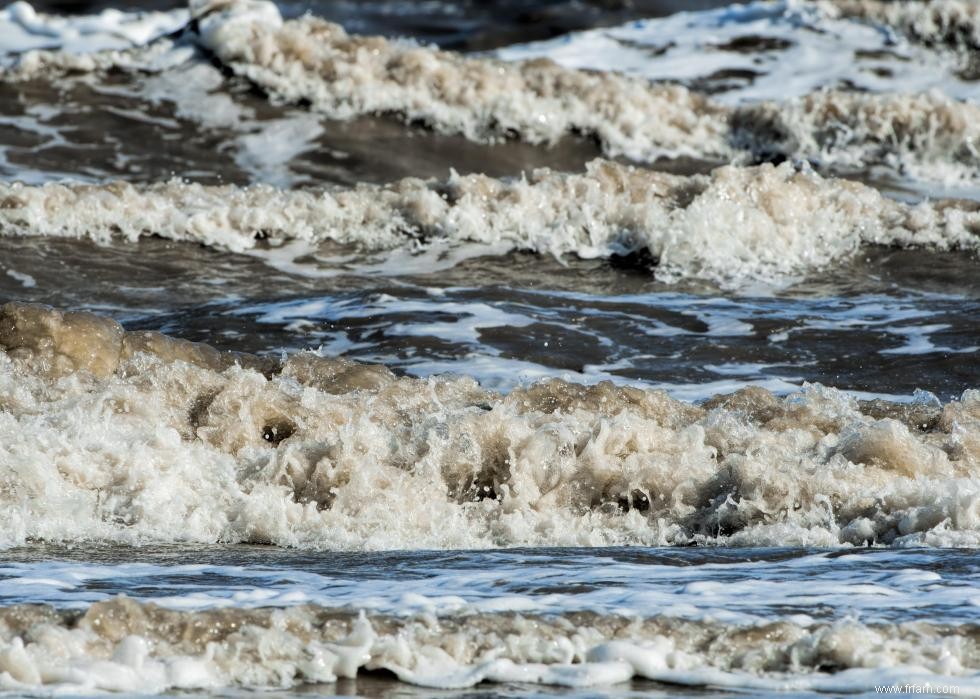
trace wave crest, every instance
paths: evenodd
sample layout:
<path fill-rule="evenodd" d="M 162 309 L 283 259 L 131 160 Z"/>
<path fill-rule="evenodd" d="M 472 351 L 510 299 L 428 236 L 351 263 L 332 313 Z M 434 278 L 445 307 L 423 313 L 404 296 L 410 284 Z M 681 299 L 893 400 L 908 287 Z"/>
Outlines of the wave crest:
<path fill-rule="evenodd" d="M 346 119 L 365 114 L 394 113 L 444 132 L 459 133 L 478 141 L 514 136 L 533 143 L 552 143 L 570 132 L 596 136 L 608 156 L 622 155 L 641 163 L 680 155 L 711 160 L 748 162 L 762 157 L 810 158 L 824 165 L 843 167 L 883 165 L 932 179 L 971 178 L 980 160 L 975 144 L 980 133 L 980 107 L 937 96 L 874 95 L 826 90 L 783 103 L 766 102 L 732 109 L 678 85 L 658 84 L 620 74 L 564 68 L 547 59 L 507 62 L 485 57 L 469 57 L 408 42 L 372 37 L 352 37 L 337 25 L 312 17 L 282 21 L 273 7 L 259 0 L 231 3 L 198 3 L 192 10 L 199 19 L 202 43 L 229 67 L 281 100 L 306 103 L 334 118 Z"/>
<path fill-rule="evenodd" d="M 876 94 L 826 88 L 799 98 L 729 106 L 681 85 L 655 82 L 616 73 L 565 68 L 546 58 L 512 62 L 439 50 L 409 41 L 348 35 L 340 26 L 315 17 L 283 20 L 274 4 L 260 0 L 191 3 L 193 19 L 178 42 L 164 37 L 139 48 L 85 52 L 43 50 L 24 53 L 2 76 L 7 81 L 59 76 L 69 73 L 117 69 L 158 72 L 202 57 L 194 51 L 199 47 L 279 101 L 307 104 L 329 118 L 342 119 L 386 113 L 445 132 L 488 143 L 512 137 L 536 144 L 552 144 L 570 133 L 596 138 L 607 156 L 623 156 L 638 162 L 653 162 L 663 158 L 686 157 L 717 163 L 749 164 L 772 159 L 801 158 L 829 171 L 885 167 L 904 176 L 949 183 L 974 180 L 980 164 L 980 107 L 931 93 L 926 95 Z M 855 16 L 875 15 L 871 4 L 859 3 L 845 11 Z M 940 22 L 941 27 L 959 26 L 951 19 Z"/>
<path fill-rule="evenodd" d="M 909 205 L 887 199 L 872 188 L 795 169 L 792 165 L 720 168 L 708 176 L 677 176 L 596 160 L 581 175 L 538 170 L 521 179 L 501 180 L 479 175 L 453 176 L 446 183 L 408 179 L 384 187 L 364 185 L 348 190 L 285 191 L 266 187 L 206 186 L 173 182 L 146 186 L 116 183 L 106 185 L 56 184 L 33 186 L 0 184 L 0 232 L 7 235 L 40 235 L 80 237 L 106 242 L 117 235 L 131 241 L 149 234 L 240 251 L 253 247 L 262 238 L 353 244 L 368 252 L 439 241 L 451 244 L 477 243 L 507 249 L 592 257 L 643 252 L 659 263 L 655 270 L 660 278 L 699 277 L 732 284 L 754 279 L 772 280 L 825 267 L 866 245 L 976 250 L 980 244 L 980 211 L 970 202 L 942 201 Z"/>

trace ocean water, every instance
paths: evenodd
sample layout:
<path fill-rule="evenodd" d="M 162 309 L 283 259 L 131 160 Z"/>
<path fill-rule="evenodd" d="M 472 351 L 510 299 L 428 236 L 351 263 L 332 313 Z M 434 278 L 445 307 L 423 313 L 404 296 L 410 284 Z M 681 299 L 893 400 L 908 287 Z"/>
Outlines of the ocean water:
<path fill-rule="evenodd" d="M 464 697 L 980 695 L 980 75 L 980 6 L 967 0 L 687 2 L 305 2 L 157 0 L 143 3 L 12 3 L 0 9 L 0 530 L 0 693 L 10 696 L 90 695 Z"/>

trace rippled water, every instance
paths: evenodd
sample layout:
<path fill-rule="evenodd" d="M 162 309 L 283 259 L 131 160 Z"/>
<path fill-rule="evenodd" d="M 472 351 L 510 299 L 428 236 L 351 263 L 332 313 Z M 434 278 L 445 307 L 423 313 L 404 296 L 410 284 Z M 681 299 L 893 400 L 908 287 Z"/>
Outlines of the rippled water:
<path fill-rule="evenodd" d="M 113 551 L 95 547 L 42 546 L 10 549 L 0 573 L 0 598 L 6 605 L 39 602 L 77 608 L 121 594 L 175 608 L 203 609 L 230 606 L 298 605 L 347 606 L 394 614 L 516 611 L 560 613 L 585 610 L 605 614 L 638 615 L 663 614 L 678 618 L 757 622 L 805 615 L 816 621 L 858 620 L 869 623 L 921 620 L 945 623 L 979 619 L 976 587 L 980 566 L 970 551 L 924 550 L 903 553 L 866 549 L 830 553 L 806 549 L 588 548 L 544 548 L 449 552 L 435 551 L 313 553 L 255 547 L 214 547 L 207 564 L 196 561 L 196 550 L 178 546 Z"/>
<path fill-rule="evenodd" d="M 618 270 L 601 261 L 551 260 L 537 256 L 477 257 L 450 268 L 426 274 L 423 261 L 409 274 L 340 274 L 326 262 L 276 268 L 262 255 L 232 255 L 152 240 L 106 248 L 82 241 L 0 239 L 6 270 L 0 287 L 9 297 L 107 313 L 134 329 L 152 329 L 230 349 L 264 353 L 311 348 L 383 364 L 420 376 L 449 372 L 475 376 L 489 386 L 503 389 L 548 375 L 591 382 L 605 379 L 661 387 L 692 401 L 752 384 L 784 393 L 809 380 L 865 394 L 907 397 L 919 388 L 947 399 L 976 384 L 980 310 L 972 260 L 961 254 L 928 254 L 925 266 L 922 252 L 881 251 L 783 289 L 746 289 L 734 297 L 706 284 L 667 285 L 653 281 L 643 270 Z"/>
<path fill-rule="evenodd" d="M 0 13 L 0 299 L 95 313 L 123 324 L 265 359 L 210 353 L 93 319 L 9 306 L 0 316 L 0 689 L 8 695 L 101 692 L 261 696 L 678 696 L 875 694 L 875 686 L 930 684 L 980 694 L 980 577 L 975 548 L 980 528 L 980 324 L 977 41 L 980 9 L 948 0 L 887 6 L 866 2 L 361 2 L 230 3 L 230 11 L 164 1 L 139 4 L 162 15 L 83 17 L 116 4 L 36 3 L 37 11 L 84 15 L 54 20 L 19 2 Z M 431 42 L 452 53 L 344 36 L 302 16 L 308 12 L 361 34 Z M 335 219 L 250 195 L 305 192 Z M 394 372 L 359 374 L 331 357 L 384 365 Z M 228 189 L 167 190 L 174 180 Z M 529 172 L 586 173 L 577 183 Z M 92 188 L 53 190 L 64 180 Z M 646 180 L 648 169 L 677 177 Z"/>
<path fill-rule="evenodd" d="M 422 551 L 318 554 L 240 546 L 211 548 L 204 564 L 197 549 L 184 547 L 147 547 L 135 550 L 43 546 L 9 550 L 0 571 L 0 599 L 6 605 L 47 603 L 65 609 L 82 609 L 120 595 L 187 613 L 282 606 L 368 610 L 372 615 L 431 619 L 505 615 L 657 617 L 682 622 L 743 626 L 792 624 L 816 630 L 827 625 L 967 624 L 972 630 L 978 621 L 976 585 L 980 571 L 973 553 L 953 550 L 889 551 L 861 550 L 831 553 L 802 549 L 745 549 L 547 548 L 462 552 Z M 414 695 L 420 691 L 396 684 L 383 673 L 368 674 L 336 685 L 311 686 L 304 691 L 373 696 Z M 590 689 L 588 695 L 619 696 L 631 694 L 685 696 L 699 691 L 636 679 L 630 685 Z M 515 681 L 488 689 L 459 691 L 460 697 L 480 690 L 498 696 L 536 695 L 544 690 Z"/>

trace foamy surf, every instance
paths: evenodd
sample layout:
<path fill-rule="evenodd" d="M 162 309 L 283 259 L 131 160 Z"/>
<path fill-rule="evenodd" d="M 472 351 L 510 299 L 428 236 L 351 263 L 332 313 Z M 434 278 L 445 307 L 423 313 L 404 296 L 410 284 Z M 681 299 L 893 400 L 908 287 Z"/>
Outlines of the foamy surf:
<path fill-rule="evenodd" d="M 71 18 L 36 12 L 30 4 L 19 0 L 10 4 L 0 12 L 0 63 L 12 56 L 38 50 L 57 51 L 74 54 L 127 49 L 142 46 L 185 27 L 190 17 L 187 9 L 182 8 L 167 12 L 125 12 L 114 9 L 107 9 L 96 15 Z"/>
<path fill-rule="evenodd" d="M 674 400 L 661 391 L 546 381 L 499 395 L 464 377 L 398 378 L 384 368 L 300 353 L 285 361 L 230 354 L 152 333 L 125 332 L 114 322 L 85 313 L 62 313 L 42 307 L 8 304 L 0 321 L 0 367 L 4 545 L 28 541 L 199 542 L 262 542 L 313 549 L 474 548 L 525 545 L 655 544 L 973 546 L 980 544 L 980 486 L 975 475 L 980 453 L 980 395 L 974 390 L 943 406 L 931 395 L 907 405 L 857 401 L 835 390 L 814 385 L 782 399 L 756 387 L 694 405 Z"/>
<path fill-rule="evenodd" d="M 596 136 L 606 154 L 645 162 L 664 157 L 686 156 L 718 160 L 749 159 L 762 156 L 809 158 L 822 164 L 845 167 L 884 165 L 931 178 L 970 177 L 978 161 L 974 146 L 980 122 L 980 108 L 939 96 L 873 95 L 819 91 L 797 101 L 728 108 L 679 85 L 658 85 L 620 74 L 587 72 L 564 68 L 547 59 L 508 63 L 485 57 L 473 58 L 403 42 L 348 36 L 341 27 L 313 17 L 282 21 L 273 5 L 257 0 L 231 4 L 193 3 L 192 12 L 199 19 L 202 43 L 233 70 L 277 97 L 292 102 L 303 100 L 332 118 L 345 119 L 364 114 L 393 113 L 439 130 L 482 140 L 515 136 L 533 143 L 553 143 L 568 132 Z"/>
<path fill-rule="evenodd" d="M 323 19 L 283 19 L 294 7 L 229 0 L 158 16 L 111 12 L 72 20 L 33 13 L 21 4 L 0 13 L 0 38 L 21 42 L 0 57 L 0 297 L 99 311 L 117 319 L 14 302 L 0 308 L 0 694 L 166 693 L 244 696 L 272 688 L 282 694 L 597 696 L 656 694 L 980 693 L 975 547 L 980 546 L 980 419 L 976 202 L 931 197 L 975 196 L 977 98 L 966 18 L 944 14 L 953 3 L 862 5 L 865 15 L 826 3 L 762 2 L 611 27 L 631 14 L 582 0 L 584 32 L 491 55 L 459 54 L 404 41 L 350 35 Z M 321 11 L 371 31 L 416 31 L 414 3 L 321 4 Z M 551 1 L 494 4 L 495 45 L 544 35 L 505 15 Z M 464 35 L 484 23 L 438 0 L 417 11 Z M 593 158 L 603 150 L 687 176 L 663 174 Z M 356 24 L 375 9 L 395 21 Z M 942 11 L 926 21 L 907 19 L 921 8 Z M 829 178 L 833 171 L 879 187 Z"/>
<path fill-rule="evenodd" d="M 340 26 L 312 16 L 284 20 L 275 5 L 257 0 L 229 3 L 192 2 L 193 25 L 176 44 L 168 38 L 135 49 L 100 51 L 96 40 L 88 53 L 43 50 L 29 51 L 3 73 L 6 81 L 62 76 L 72 73 L 118 69 L 157 72 L 205 58 L 195 51 L 201 48 L 280 102 L 306 104 L 327 118 L 343 120 L 386 113 L 440 132 L 488 143 L 514 138 L 533 144 L 552 144 L 573 133 L 597 139 L 604 153 L 646 163 L 679 156 L 717 162 L 749 163 L 773 159 L 806 159 L 824 170 L 852 171 L 878 167 L 915 181 L 972 182 L 977 168 L 980 107 L 941 93 L 942 84 L 917 83 L 921 93 L 894 92 L 894 86 L 877 85 L 880 95 L 860 91 L 876 87 L 845 76 L 848 63 L 836 79 L 812 75 L 805 89 L 783 89 L 786 80 L 774 78 L 784 99 L 730 105 L 685 86 L 617 73 L 582 70 L 560 66 L 547 57 L 512 61 L 448 52 L 410 42 L 348 35 Z M 858 89 L 840 90 L 840 83 L 857 85 Z M 505 55 L 521 57 L 523 48 Z M 803 11 L 784 7 L 784 14 Z"/>
<path fill-rule="evenodd" d="M 70 236 L 107 242 L 116 237 L 132 240 L 149 234 L 242 252 L 262 240 L 351 243 L 366 251 L 389 250 L 407 245 L 418 247 L 439 241 L 451 244 L 479 243 L 498 253 L 511 249 L 595 257 L 643 252 L 656 262 L 660 278 L 701 277 L 727 283 L 777 278 L 819 269 L 870 245 L 977 250 L 980 215 L 970 202 L 924 202 L 913 206 L 887 199 L 872 188 L 844 180 L 828 179 L 791 165 L 721 168 L 709 176 L 684 177 L 642 170 L 605 161 L 593 161 L 582 175 L 539 170 L 522 179 L 499 180 L 476 175 L 456 176 L 443 183 L 409 179 L 384 187 L 362 185 L 354 189 L 285 191 L 266 187 L 203 186 L 178 182 L 146 186 L 117 183 L 106 185 L 50 184 L 40 186 L 0 185 L 0 231 L 6 235 Z"/>
<path fill-rule="evenodd" d="M 553 616 L 504 612 L 446 616 L 357 615 L 348 610 L 310 606 L 281 609 L 224 609 L 192 612 L 172 610 L 122 597 L 78 611 L 57 611 L 43 605 L 1 608 L 0 685 L 11 691 L 35 691 L 44 687 L 135 692 L 232 687 L 285 688 L 352 678 L 363 672 L 384 670 L 406 683 L 440 689 L 465 688 L 483 682 L 540 684 L 582 688 L 644 678 L 670 684 L 764 690 L 867 691 L 897 677 L 952 687 L 969 694 L 977 692 L 978 631 L 974 625 L 825 623 L 800 618 L 747 626 L 666 618 L 629 618 L 585 612 Z"/>
<path fill-rule="evenodd" d="M 960 50 L 972 51 L 980 47 L 980 9 L 975 2 L 960 0 L 946 0 L 887 2 L 876 0 L 840 0 L 828 6 L 832 12 L 848 17 L 858 18 L 888 25 L 918 40 L 931 45 L 946 45 Z"/>
<path fill-rule="evenodd" d="M 795 0 L 762 1 L 729 5 L 709 10 L 679 12 L 666 17 L 635 20 L 622 25 L 575 32 L 544 41 L 506 46 L 494 52 L 506 60 L 550 59 L 565 67 L 619 72 L 656 81 L 673 81 L 712 95 L 713 99 L 732 105 L 759 100 L 781 101 L 804 96 L 822 89 L 845 86 L 848 91 L 879 93 L 922 93 L 935 90 L 974 103 L 980 95 L 968 52 L 945 50 L 945 43 L 933 41 L 927 45 L 882 23 L 885 14 L 894 15 L 895 25 L 901 24 L 900 17 L 943 13 L 941 2 L 925 3 L 802 2 Z M 956 30 L 951 19 L 921 29 L 917 35 Z M 962 17 L 963 31 L 973 31 L 973 21 Z M 966 3 L 960 3 L 964 15 L 976 12 Z M 909 20 L 918 27 L 923 22 Z"/>

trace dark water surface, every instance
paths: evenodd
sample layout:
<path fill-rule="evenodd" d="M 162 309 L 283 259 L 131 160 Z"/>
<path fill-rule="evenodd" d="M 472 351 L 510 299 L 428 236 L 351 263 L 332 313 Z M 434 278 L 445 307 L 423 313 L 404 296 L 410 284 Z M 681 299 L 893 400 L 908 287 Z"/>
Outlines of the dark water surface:
<path fill-rule="evenodd" d="M 309 12 L 341 24 L 351 33 L 409 36 L 456 50 L 484 50 L 510 44 L 550 38 L 569 32 L 622 23 L 632 19 L 664 16 L 681 11 L 700 11 L 732 4 L 727 0 L 539 0 L 535 1 L 507 0 L 458 0 L 450 2 L 423 0 L 299 0 L 280 4 L 284 16 L 298 16 Z M 40 11 L 62 14 L 85 14 L 109 8 L 132 10 L 167 10 L 183 7 L 184 3 L 173 0 L 138 0 L 121 5 L 110 0 L 42 0 L 32 5 Z"/>
<path fill-rule="evenodd" d="M 968 255 L 880 250 L 781 290 L 745 291 L 734 297 L 704 284 L 668 285 L 654 281 L 645 270 L 617 269 L 606 262 L 518 254 L 474 258 L 448 269 L 407 275 L 354 273 L 314 261 L 278 269 L 259 255 L 237 255 L 155 239 L 106 247 L 83 241 L 3 238 L 0 292 L 11 298 L 69 308 L 83 308 L 114 316 L 130 329 L 151 329 L 229 349 L 262 353 L 317 348 L 423 375 L 451 371 L 478 376 L 488 384 L 505 388 L 546 375 L 565 375 L 588 382 L 604 378 L 663 386 L 688 399 L 705 397 L 753 382 L 783 392 L 805 380 L 866 393 L 907 395 L 920 388 L 948 400 L 980 381 L 980 367 L 975 358 L 980 339 L 980 290 Z M 30 276 L 33 286 L 11 273 Z"/>

